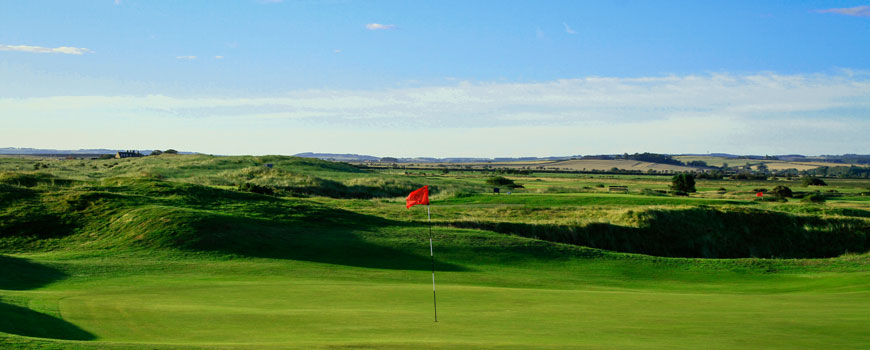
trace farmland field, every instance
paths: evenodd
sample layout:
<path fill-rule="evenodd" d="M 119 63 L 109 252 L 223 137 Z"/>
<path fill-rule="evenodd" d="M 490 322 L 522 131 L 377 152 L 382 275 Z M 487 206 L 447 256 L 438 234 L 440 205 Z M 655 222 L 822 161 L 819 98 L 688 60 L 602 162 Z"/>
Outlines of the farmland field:
<path fill-rule="evenodd" d="M 845 166 L 862 166 L 866 168 L 867 164 L 851 164 L 816 161 L 792 161 L 774 160 L 760 159 L 738 158 L 732 158 L 712 156 L 675 156 L 674 158 L 684 162 L 699 161 L 703 161 L 712 166 L 720 167 L 724 164 L 728 164 L 731 166 L 742 166 L 749 164 L 751 168 L 756 169 L 759 164 L 764 164 L 770 170 L 778 170 L 795 169 L 799 171 L 809 170 L 824 166 L 830 167 Z"/>
<path fill-rule="evenodd" d="M 668 196 L 669 176 L 592 175 L 535 173 L 508 177 L 525 187 L 494 195 L 486 181 L 489 174 L 456 171 L 445 174 L 360 169 L 345 164 L 290 157 L 218 157 L 199 155 L 163 155 L 121 160 L 55 160 L 20 157 L 0 158 L 0 347 L 16 349 L 540 349 L 870 349 L 870 180 L 825 179 L 829 186 L 803 186 L 799 180 L 698 180 L 696 194 Z M 437 289 L 438 323 L 434 322 L 426 207 L 404 208 L 404 195 L 423 185 L 430 185 Z M 756 200 L 756 189 L 786 185 L 796 192 L 824 194 L 826 202 Z M 608 186 L 628 186 L 627 193 L 611 193 Z"/>
<path fill-rule="evenodd" d="M 652 171 L 662 173 L 696 171 L 705 170 L 703 167 L 667 164 L 621 159 L 570 159 L 572 160 L 548 161 L 538 160 L 534 161 L 480 162 L 446 163 L 402 163 L 406 167 L 425 169 L 462 168 L 473 169 L 501 168 L 508 169 L 548 170 L 590 172 L 600 172 L 615 169 L 626 171 L 638 171 L 645 173 Z M 721 167 L 725 165 L 741 168 L 748 165 L 750 169 L 758 170 L 759 165 L 765 165 L 769 171 L 779 171 L 793 169 L 799 171 L 813 170 L 822 167 L 837 167 L 850 166 L 867 167 L 867 164 L 853 164 L 824 162 L 768 160 L 762 159 L 738 158 L 732 158 L 713 156 L 673 156 L 677 160 L 686 163 L 694 161 L 702 161 L 712 167 Z M 393 163 L 359 163 L 364 165 L 374 167 L 389 168 Z"/>

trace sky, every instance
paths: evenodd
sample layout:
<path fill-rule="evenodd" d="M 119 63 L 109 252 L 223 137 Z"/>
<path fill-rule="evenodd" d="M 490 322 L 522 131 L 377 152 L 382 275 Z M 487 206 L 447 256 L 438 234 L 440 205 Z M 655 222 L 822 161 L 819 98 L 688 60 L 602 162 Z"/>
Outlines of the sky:
<path fill-rule="evenodd" d="M 660 153 L 819 154 L 870 153 L 870 1 L 346 1 L 338 0 L 136 1 L 132 0 L 44 1 L 0 0 L 0 147 L 141 149 L 175 149 L 213 154 L 293 154 L 303 152 L 348 153 L 404 157 L 509 157 L 656 152 Z"/>

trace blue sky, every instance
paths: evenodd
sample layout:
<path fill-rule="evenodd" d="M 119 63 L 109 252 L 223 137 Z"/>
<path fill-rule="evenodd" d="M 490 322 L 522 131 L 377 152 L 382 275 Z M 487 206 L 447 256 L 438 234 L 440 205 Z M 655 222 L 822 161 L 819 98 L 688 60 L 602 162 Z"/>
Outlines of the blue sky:
<path fill-rule="evenodd" d="M 797 153 L 870 153 L 870 26 L 870 2 L 852 1 L 429 1 L 105 1 L 2 1 L 0 9 L 0 147 L 181 149 L 220 154 L 289 154 L 308 151 L 371 154 L 385 156 L 531 156 L 635 152 L 702 153 L 707 151 L 752 154 Z"/>

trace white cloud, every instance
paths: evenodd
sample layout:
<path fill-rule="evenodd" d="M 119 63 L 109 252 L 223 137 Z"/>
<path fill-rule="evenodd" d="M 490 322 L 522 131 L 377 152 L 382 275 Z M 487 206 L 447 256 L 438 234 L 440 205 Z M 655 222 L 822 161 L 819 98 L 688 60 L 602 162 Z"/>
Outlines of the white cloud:
<path fill-rule="evenodd" d="M 224 56 L 218 55 L 216 56 L 214 56 L 214 58 L 219 60 L 224 58 Z"/>
<path fill-rule="evenodd" d="M 197 56 L 188 55 L 186 56 L 178 56 L 174 57 L 177 59 L 188 60 L 193 60 L 197 58 Z"/>
<path fill-rule="evenodd" d="M 866 153 L 870 140 L 864 135 L 870 126 L 870 77 L 858 75 L 784 75 L 766 73 L 742 75 L 721 74 L 627 78 L 593 77 L 534 83 L 480 83 L 460 82 L 437 86 L 376 90 L 297 90 L 277 96 L 186 98 L 159 95 L 137 96 L 65 96 L 34 98 L 0 98 L 1 122 L 0 138 L 11 144 L 24 144 L 47 125 L 61 125 L 72 118 L 81 125 L 83 138 L 102 139 L 97 127 L 121 120 L 143 128 L 130 136 L 130 142 L 169 137 L 149 125 L 176 130 L 179 138 L 191 143 L 184 148 L 224 154 L 281 152 L 292 153 L 312 150 L 408 156 L 479 156 L 579 154 L 635 152 L 697 152 L 716 151 L 757 154 L 792 153 Z M 186 134 L 247 135 L 230 144 L 182 136 Z M 398 146 L 404 134 L 411 132 L 429 141 L 419 145 Z"/>
<path fill-rule="evenodd" d="M 861 17 L 870 17 L 870 6 L 866 5 L 864 6 L 860 6 L 848 8 L 834 8 L 817 10 L 814 12 L 821 13 L 832 13 L 850 16 Z"/>
<path fill-rule="evenodd" d="M 577 34 L 577 32 L 571 28 L 568 24 L 563 22 L 564 28 L 566 33 L 572 35 Z"/>
<path fill-rule="evenodd" d="M 391 24 L 390 24 L 369 23 L 365 25 L 365 28 L 369 30 L 386 30 L 395 29 L 396 27 L 395 25 Z"/>
<path fill-rule="evenodd" d="M 37 53 L 56 53 L 76 55 L 80 55 L 93 52 L 92 50 L 85 48 L 70 47 L 64 46 L 53 48 L 42 47 L 38 46 L 20 45 L 0 45 L 0 51 L 13 51 Z"/>
<path fill-rule="evenodd" d="M 339 49 L 335 49 L 334 48 L 333 53 L 337 54 L 342 52 L 343 51 Z"/>

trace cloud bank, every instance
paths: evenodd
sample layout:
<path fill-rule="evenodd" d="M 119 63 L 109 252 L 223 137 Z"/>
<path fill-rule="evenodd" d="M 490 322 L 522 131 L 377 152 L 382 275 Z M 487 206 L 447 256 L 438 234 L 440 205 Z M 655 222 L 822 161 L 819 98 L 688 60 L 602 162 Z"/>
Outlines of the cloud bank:
<path fill-rule="evenodd" d="M 592 77 L 533 83 L 482 83 L 462 82 L 450 85 L 378 90 L 298 90 L 277 96 L 180 98 L 160 95 L 136 96 L 64 96 L 16 99 L 0 98 L 0 108 L 7 117 L 0 117 L 6 128 L 0 132 L 0 139 L 13 140 L 31 130 L 45 130 L 44 125 L 66 125 L 74 119 L 90 139 L 100 139 L 99 125 L 130 124 L 132 132 L 121 141 L 147 143 L 177 133 L 185 148 L 225 154 L 250 153 L 292 153 L 305 151 L 346 152 L 406 156 L 490 156 L 578 154 L 635 152 L 726 152 L 759 154 L 790 153 L 866 153 L 870 143 L 865 134 L 870 128 L 870 77 L 861 74 L 825 75 L 783 75 L 767 73 L 746 75 L 720 74 L 630 78 Z M 420 143 L 404 144 L 408 134 Z M 223 134 L 234 142 L 216 141 Z M 109 146 L 108 140 L 92 146 Z"/>
<path fill-rule="evenodd" d="M 42 47 L 38 46 L 20 45 L 0 45 L 0 51 L 16 51 L 20 52 L 43 53 L 54 53 L 76 55 L 81 55 L 94 52 L 92 50 L 85 48 L 70 47 L 64 46 L 53 48 Z"/>

